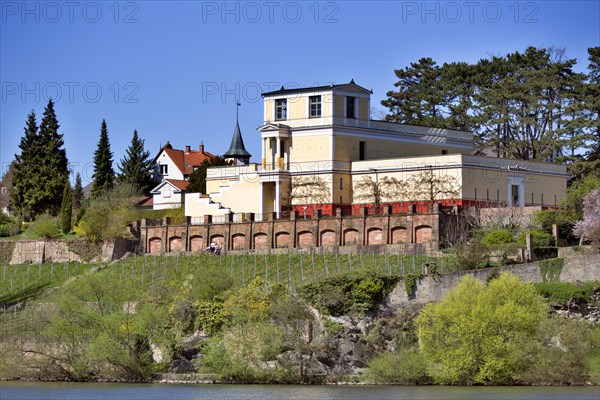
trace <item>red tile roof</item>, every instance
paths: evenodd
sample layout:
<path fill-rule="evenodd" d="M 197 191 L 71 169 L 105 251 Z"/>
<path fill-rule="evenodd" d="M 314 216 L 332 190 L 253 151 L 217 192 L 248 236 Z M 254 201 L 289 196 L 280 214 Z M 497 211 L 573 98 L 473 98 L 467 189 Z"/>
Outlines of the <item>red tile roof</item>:
<path fill-rule="evenodd" d="M 164 180 L 170 183 L 174 186 L 183 191 L 187 188 L 189 182 L 184 180 L 170 179 L 166 179 Z"/>
<path fill-rule="evenodd" d="M 153 206 L 153 197 L 151 196 L 144 196 L 140 197 L 134 197 L 130 199 L 135 203 L 136 208 L 137 207 L 149 207 Z"/>
<path fill-rule="evenodd" d="M 210 159 L 216 156 L 206 151 L 203 152 L 191 150 L 188 154 L 183 150 L 179 150 L 166 147 L 163 147 L 163 151 L 171 158 L 177 167 L 184 175 L 188 175 L 192 173 L 195 167 L 200 166 L 205 159 Z"/>

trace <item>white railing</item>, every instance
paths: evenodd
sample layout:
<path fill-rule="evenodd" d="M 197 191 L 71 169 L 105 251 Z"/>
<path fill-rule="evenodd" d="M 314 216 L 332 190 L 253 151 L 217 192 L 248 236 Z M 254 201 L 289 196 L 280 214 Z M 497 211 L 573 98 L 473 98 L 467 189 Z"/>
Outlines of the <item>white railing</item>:
<path fill-rule="evenodd" d="M 191 225 L 200 225 L 204 224 L 204 216 L 197 216 L 195 217 L 191 217 L 190 220 Z"/>

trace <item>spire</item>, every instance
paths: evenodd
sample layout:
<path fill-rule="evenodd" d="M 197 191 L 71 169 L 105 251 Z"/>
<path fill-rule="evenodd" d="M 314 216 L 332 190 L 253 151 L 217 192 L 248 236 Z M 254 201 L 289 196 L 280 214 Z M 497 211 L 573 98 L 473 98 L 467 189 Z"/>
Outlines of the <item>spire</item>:
<path fill-rule="evenodd" d="M 239 109 L 240 103 L 236 101 L 236 125 L 234 130 L 233 135 L 229 149 L 223 155 L 224 158 L 231 158 L 239 161 L 245 164 L 247 164 L 251 155 L 245 148 L 241 132 L 239 125 Z"/>

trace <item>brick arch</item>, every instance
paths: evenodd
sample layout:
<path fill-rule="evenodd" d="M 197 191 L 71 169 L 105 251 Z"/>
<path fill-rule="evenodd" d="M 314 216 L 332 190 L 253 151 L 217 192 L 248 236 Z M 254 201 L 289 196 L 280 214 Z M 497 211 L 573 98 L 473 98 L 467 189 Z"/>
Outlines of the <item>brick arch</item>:
<path fill-rule="evenodd" d="M 211 235 L 210 239 L 211 243 L 213 242 L 218 246 L 224 245 L 225 239 L 224 241 L 224 236 L 220 234 L 214 234 L 216 235 Z"/>
<path fill-rule="evenodd" d="M 308 248 L 313 246 L 313 236 L 312 232 L 308 231 L 302 231 L 298 233 L 298 242 L 297 240 L 298 246 L 296 247 L 303 248 Z"/>
<path fill-rule="evenodd" d="M 323 247 L 332 247 L 336 245 L 337 245 L 335 231 L 331 230 L 323 230 L 320 234 L 320 246 Z"/>
<path fill-rule="evenodd" d="M 159 237 L 153 237 L 148 240 L 149 246 L 148 244 L 149 253 L 161 253 L 162 249 L 162 239 Z"/>
<path fill-rule="evenodd" d="M 354 229 L 346 229 L 345 231 L 344 229 L 343 241 L 343 245 L 356 245 L 360 244 L 359 241 L 359 234 L 358 230 Z"/>
<path fill-rule="evenodd" d="M 201 235 L 192 235 L 190 238 L 190 243 L 189 248 L 192 253 L 204 251 L 204 247 L 203 238 Z"/>
<path fill-rule="evenodd" d="M 431 241 L 432 237 L 432 230 L 431 226 L 427 225 L 420 225 L 415 228 L 415 242 L 418 243 L 423 243 Z"/>
<path fill-rule="evenodd" d="M 246 237 L 244 234 L 240 233 L 235 233 L 237 234 L 232 235 L 231 241 L 233 250 L 238 250 L 245 249 L 246 247 Z"/>
<path fill-rule="evenodd" d="M 375 245 L 384 244 L 383 239 L 383 232 L 381 228 L 369 228 L 367 232 L 367 245 Z"/>
<path fill-rule="evenodd" d="M 182 240 L 181 236 L 173 236 L 169 238 L 169 249 L 168 247 L 169 252 L 178 252 L 182 251 Z"/>
<path fill-rule="evenodd" d="M 258 250 L 271 248 L 270 247 L 268 241 L 268 236 L 266 233 L 262 232 L 258 232 L 253 235 L 253 237 L 254 249 L 258 249 Z"/>
<path fill-rule="evenodd" d="M 277 232 L 275 236 L 275 244 L 277 248 L 282 248 L 289 247 L 293 246 L 290 240 L 290 234 L 287 232 Z"/>
<path fill-rule="evenodd" d="M 406 227 L 402 226 L 396 226 L 398 227 L 393 227 L 391 230 L 391 243 L 393 244 L 410 242 L 408 235 L 408 233 Z"/>

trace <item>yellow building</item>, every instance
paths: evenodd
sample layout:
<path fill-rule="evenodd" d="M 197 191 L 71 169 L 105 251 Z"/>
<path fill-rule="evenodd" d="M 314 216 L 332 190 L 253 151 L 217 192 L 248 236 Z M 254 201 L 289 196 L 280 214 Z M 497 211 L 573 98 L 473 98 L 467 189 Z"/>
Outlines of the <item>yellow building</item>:
<path fill-rule="evenodd" d="M 390 204 L 395 211 L 405 211 L 411 203 L 423 208 L 434 202 L 449 206 L 492 205 L 524 206 L 529 205 L 556 205 L 565 195 L 567 178 L 565 166 L 477 156 L 473 156 L 474 140 L 470 132 L 407 125 L 370 119 L 370 99 L 372 92 L 352 82 L 345 84 L 281 90 L 264 93 L 264 124 L 259 129 L 261 133 L 261 162 L 257 164 L 239 164 L 234 166 L 209 168 L 207 180 L 207 194 L 185 194 L 186 216 L 197 216 L 252 212 L 258 214 L 275 212 L 281 215 L 292 209 L 301 213 L 319 209 L 325 214 L 332 214 L 335 208 L 357 210 L 361 205 Z"/>

